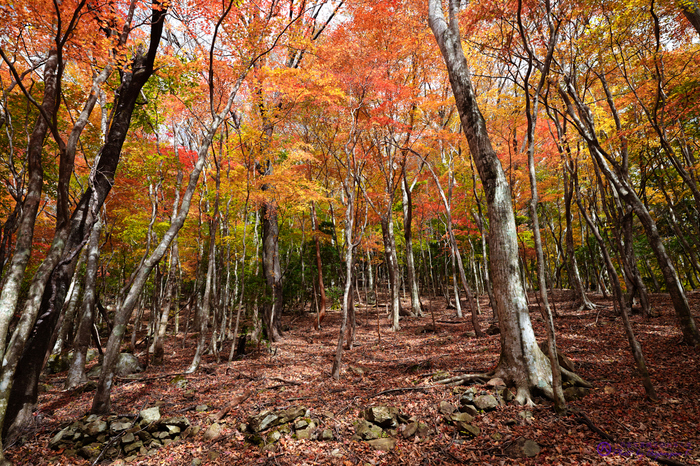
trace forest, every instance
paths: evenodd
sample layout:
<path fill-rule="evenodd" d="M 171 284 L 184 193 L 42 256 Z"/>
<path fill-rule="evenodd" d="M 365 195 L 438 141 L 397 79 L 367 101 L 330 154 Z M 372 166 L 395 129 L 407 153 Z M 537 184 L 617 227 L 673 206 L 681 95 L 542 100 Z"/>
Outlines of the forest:
<path fill-rule="evenodd" d="M 700 3 L 696 0 L 494 0 L 485 2 L 445 0 L 0 0 L 0 465 L 234 464 L 309 465 L 700 464 L 700 147 Z"/>

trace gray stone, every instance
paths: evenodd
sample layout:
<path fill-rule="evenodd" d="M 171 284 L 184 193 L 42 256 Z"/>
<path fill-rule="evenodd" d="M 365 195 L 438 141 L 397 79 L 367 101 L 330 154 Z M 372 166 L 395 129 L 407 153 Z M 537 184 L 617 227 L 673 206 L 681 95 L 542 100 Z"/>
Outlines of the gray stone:
<path fill-rule="evenodd" d="M 122 377 L 143 371 L 143 369 L 139 363 L 138 359 L 131 353 L 120 353 L 117 361 L 115 373 L 119 376 Z"/>
<path fill-rule="evenodd" d="M 467 423 L 463 422 L 458 422 L 454 423 L 456 424 L 460 432 L 474 437 L 478 436 L 480 433 L 480 429 L 477 427 Z"/>
<path fill-rule="evenodd" d="M 173 417 L 167 418 L 160 423 L 169 426 L 175 426 L 183 430 L 187 429 L 191 424 L 189 420 L 185 417 Z"/>
<path fill-rule="evenodd" d="M 73 351 L 65 354 L 52 354 L 49 358 L 46 365 L 46 371 L 50 374 L 54 374 L 65 371 L 68 369 L 73 356 Z"/>
<path fill-rule="evenodd" d="M 170 425 L 169 423 L 166 427 L 171 435 L 179 434 L 181 432 L 181 428 L 175 425 Z"/>
<path fill-rule="evenodd" d="M 154 439 L 154 440 L 151 441 L 149 445 L 149 449 L 160 448 L 164 445 L 159 441 Z"/>
<path fill-rule="evenodd" d="M 296 431 L 296 435 L 297 439 L 311 439 L 313 435 L 314 429 L 312 428 L 304 428 L 306 429 L 301 429 Z"/>
<path fill-rule="evenodd" d="M 96 419 L 86 425 L 83 430 L 84 434 L 91 437 L 96 437 L 102 433 L 107 432 L 108 427 L 106 422 L 99 419 Z"/>
<path fill-rule="evenodd" d="M 96 365 L 85 374 L 89 378 L 95 378 L 100 377 L 102 369 L 102 365 Z"/>
<path fill-rule="evenodd" d="M 481 395 L 475 398 L 474 404 L 479 410 L 488 411 L 494 410 L 495 408 L 499 406 L 499 403 L 493 395 L 487 394 L 489 395 Z"/>
<path fill-rule="evenodd" d="M 357 422 L 355 431 L 357 436 L 362 440 L 368 440 L 380 438 L 382 434 L 382 428 L 366 420 L 362 419 Z"/>
<path fill-rule="evenodd" d="M 470 423 L 472 422 L 474 418 L 470 414 L 466 413 L 455 413 L 445 417 L 445 418 L 454 423 L 458 423 L 461 422 L 466 423 Z"/>
<path fill-rule="evenodd" d="M 123 436 L 122 436 L 120 440 L 122 444 L 126 444 L 131 443 L 135 441 L 135 437 L 133 433 L 128 433 Z"/>
<path fill-rule="evenodd" d="M 294 406 L 296 407 L 291 407 L 285 410 L 280 411 L 277 413 L 279 417 L 278 424 L 282 424 L 287 423 L 293 421 L 298 418 L 304 416 L 306 412 L 306 408 L 302 406 Z"/>
<path fill-rule="evenodd" d="M 173 443 L 174 440 L 167 438 L 166 439 L 162 439 L 161 442 L 163 446 L 167 446 Z"/>
<path fill-rule="evenodd" d="M 278 430 L 273 430 L 268 433 L 267 438 L 267 443 L 272 443 L 276 442 L 280 440 L 282 436 L 282 433 Z"/>
<path fill-rule="evenodd" d="M 408 438 L 414 436 L 416 433 L 418 429 L 418 422 L 408 423 L 402 433 L 402 434 L 404 438 Z"/>
<path fill-rule="evenodd" d="M 456 411 L 456 407 L 450 403 L 445 401 L 441 401 L 439 405 L 439 412 L 444 415 L 449 415 Z"/>
<path fill-rule="evenodd" d="M 367 420 L 382 427 L 395 427 L 398 425 L 397 420 L 398 409 L 394 407 L 380 406 L 367 408 L 363 413 L 363 417 Z"/>
<path fill-rule="evenodd" d="M 205 431 L 204 436 L 204 440 L 205 440 L 209 441 L 214 440 L 220 437 L 222 429 L 221 425 L 217 423 L 214 423 Z"/>
<path fill-rule="evenodd" d="M 294 423 L 294 427 L 297 431 L 298 430 L 304 429 L 309 426 L 309 422 L 304 419 L 300 419 L 302 420 L 299 420 Z"/>
<path fill-rule="evenodd" d="M 94 360 L 99 356 L 99 352 L 96 348 L 91 348 L 87 350 L 86 355 L 86 363 L 92 362 Z"/>
<path fill-rule="evenodd" d="M 99 456 L 103 447 L 103 445 L 99 443 L 92 443 L 82 447 L 78 451 L 78 455 L 84 458 L 89 460 L 93 460 Z"/>
<path fill-rule="evenodd" d="M 143 447 L 143 443 L 142 441 L 138 441 L 124 446 L 124 453 L 127 454 L 133 451 L 138 450 Z"/>
<path fill-rule="evenodd" d="M 541 447 L 537 443 L 532 440 L 520 437 L 506 450 L 507 455 L 513 458 L 535 457 L 540 453 Z"/>
<path fill-rule="evenodd" d="M 202 462 L 202 460 L 198 458 L 194 458 L 191 463 L 191 466 L 201 466 Z"/>
<path fill-rule="evenodd" d="M 49 447 L 53 449 L 58 449 L 58 445 L 63 441 L 73 437 L 76 432 L 75 427 L 69 426 L 59 432 L 51 439 L 49 443 Z"/>
<path fill-rule="evenodd" d="M 110 423 L 110 428 L 112 432 L 116 433 L 129 429 L 132 425 L 132 423 L 130 422 L 115 421 Z"/>
<path fill-rule="evenodd" d="M 334 437 L 333 433 L 331 429 L 325 429 L 321 432 L 320 436 L 320 440 L 329 441 L 334 439 Z"/>
<path fill-rule="evenodd" d="M 169 383 L 175 387 L 181 389 L 186 389 L 188 381 L 187 380 L 183 375 L 178 375 L 172 379 Z"/>
<path fill-rule="evenodd" d="M 138 435 L 138 438 L 145 443 L 149 442 L 153 437 L 153 436 L 150 432 L 146 431 L 141 431 L 134 435 Z"/>
<path fill-rule="evenodd" d="M 264 411 L 259 414 L 255 416 L 251 416 L 248 420 L 248 427 L 250 431 L 255 433 L 264 431 L 271 427 L 277 425 L 280 418 L 278 415 L 269 411 Z"/>
<path fill-rule="evenodd" d="M 220 453 L 218 451 L 214 450 L 210 450 L 207 454 L 207 458 L 211 461 L 215 461 L 216 460 L 220 457 Z"/>
<path fill-rule="evenodd" d="M 478 410 L 475 407 L 471 405 L 462 405 L 459 410 L 464 413 L 470 414 L 470 415 L 475 417 L 479 414 Z"/>
<path fill-rule="evenodd" d="M 161 418 L 160 409 L 157 407 L 153 407 L 140 411 L 139 416 L 145 424 L 157 423 Z"/>
<path fill-rule="evenodd" d="M 335 449 L 333 449 L 330 453 L 330 455 L 336 458 L 340 458 L 343 457 L 343 454 L 341 450 L 337 448 Z"/>
<path fill-rule="evenodd" d="M 196 412 L 205 412 L 209 410 L 209 409 L 208 405 L 204 404 L 200 404 L 202 405 L 197 405 L 195 409 Z"/>
<path fill-rule="evenodd" d="M 390 451 L 395 447 L 396 443 L 396 439 L 388 437 L 367 441 L 371 446 L 377 450 L 384 451 Z"/>

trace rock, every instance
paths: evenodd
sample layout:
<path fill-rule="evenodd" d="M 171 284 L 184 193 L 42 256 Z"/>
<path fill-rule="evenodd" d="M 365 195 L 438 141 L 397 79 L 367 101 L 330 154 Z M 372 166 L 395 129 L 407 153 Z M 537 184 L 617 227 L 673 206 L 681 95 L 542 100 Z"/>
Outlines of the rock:
<path fill-rule="evenodd" d="M 102 369 L 102 365 L 96 365 L 85 374 L 89 378 L 95 378 L 100 377 Z"/>
<path fill-rule="evenodd" d="M 280 411 L 277 413 L 279 417 L 278 424 L 284 424 L 293 421 L 298 418 L 304 416 L 306 412 L 306 408 L 301 406 L 297 406 L 295 407 L 291 407 L 285 410 Z"/>
<path fill-rule="evenodd" d="M 478 415 L 479 413 L 477 409 L 474 406 L 470 405 L 464 405 L 460 407 L 459 411 L 465 413 L 469 414 L 474 417 Z"/>
<path fill-rule="evenodd" d="M 144 430 L 137 433 L 139 439 L 145 443 L 147 443 L 151 440 L 153 439 L 153 435 L 147 431 Z"/>
<path fill-rule="evenodd" d="M 500 328 L 494 323 L 492 323 L 487 329 L 485 332 L 488 335 L 493 335 L 500 334 Z"/>
<path fill-rule="evenodd" d="M 71 361 L 73 356 L 73 351 L 65 354 L 52 354 L 49 358 L 46 365 L 46 371 L 50 374 L 54 374 L 68 370 Z"/>
<path fill-rule="evenodd" d="M 202 460 L 198 458 L 194 458 L 191 463 L 191 466 L 201 466 L 202 462 Z"/>
<path fill-rule="evenodd" d="M 201 405 L 197 405 L 195 409 L 196 412 L 205 412 L 209 410 L 209 409 L 208 405 L 204 404 L 199 404 Z"/>
<path fill-rule="evenodd" d="M 335 449 L 334 449 L 330 452 L 331 456 L 336 457 L 334 458 L 339 458 L 343 457 L 343 454 L 341 450 L 337 448 Z"/>
<path fill-rule="evenodd" d="M 382 427 L 395 427 L 398 425 L 396 417 L 399 411 L 396 407 L 379 406 L 377 407 L 371 407 L 366 409 L 363 413 L 363 417 L 367 420 Z"/>
<path fill-rule="evenodd" d="M 276 442 L 280 440 L 282 436 L 281 432 L 277 430 L 273 430 L 268 433 L 267 438 L 267 443 L 272 443 Z"/>
<path fill-rule="evenodd" d="M 138 441 L 124 446 L 124 453 L 127 454 L 133 451 L 138 450 L 143 447 L 143 443 L 142 441 Z"/>
<path fill-rule="evenodd" d="M 175 426 L 183 430 L 187 429 L 191 424 L 189 420 L 185 417 L 171 417 L 162 421 L 161 424 L 164 424 L 168 426 Z"/>
<path fill-rule="evenodd" d="M 404 438 L 407 438 L 411 437 L 415 435 L 418 429 L 418 422 L 415 422 L 408 424 L 403 431 L 402 434 Z"/>
<path fill-rule="evenodd" d="M 311 439 L 313 436 L 314 429 L 312 428 L 304 428 L 306 429 L 301 429 L 296 431 L 296 438 L 299 439 Z"/>
<path fill-rule="evenodd" d="M 122 444 L 126 444 L 131 443 L 135 441 L 135 437 L 133 433 L 128 433 L 123 436 L 122 436 L 120 440 Z"/>
<path fill-rule="evenodd" d="M 205 431 L 204 436 L 204 440 L 205 440 L 209 441 L 214 440 L 220 437 L 222 428 L 220 424 L 216 423 L 214 423 Z"/>
<path fill-rule="evenodd" d="M 92 437 L 96 437 L 100 434 L 107 432 L 108 427 L 106 422 L 100 419 L 96 419 L 91 422 L 85 425 L 83 429 L 83 433 L 88 436 Z"/>
<path fill-rule="evenodd" d="M 131 427 L 132 423 L 128 421 L 124 422 L 124 421 L 117 420 L 110 423 L 110 429 L 113 433 L 117 433 L 128 429 Z"/>
<path fill-rule="evenodd" d="M 210 450 L 207 454 L 207 458 L 211 461 L 215 461 L 216 460 L 220 457 L 220 453 L 218 451 L 214 450 Z"/>
<path fill-rule="evenodd" d="M 160 441 L 156 440 L 152 440 L 149 445 L 149 449 L 158 449 L 162 447 L 163 445 Z"/>
<path fill-rule="evenodd" d="M 455 422 L 455 424 L 458 428 L 460 432 L 474 437 L 478 436 L 480 433 L 480 429 L 477 427 L 467 423 L 463 422 Z"/>
<path fill-rule="evenodd" d="M 156 407 L 146 409 L 142 410 L 138 413 L 140 418 L 144 424 L 150 424 L 159 422 L 161 418 L 160 409 Z"/>
<path fill-rule="evenodd" d="M 474 400 L 475 394 L 473 390 L 474 389 L 468 389 L 460 398 L 460 404 L 463 405 L 472 404 Z"/>
<path fill-rule="evenodd" d="M 454 423 L 469 423 L 473 421 L 473 416 L 467 413 L 455 413 L 451 415 L 446 417 L 447 420 Z"/>
<path fill-rule="evenodd" d="M 590 389 L 575 386 L 573 387 L 569 387 L 564 390 L 565 401 L 575 401 L 588 395 L 590 391 Z"/>
<path fill-rule="evenodd" d="M 93 460 L 99 456 L 102 451 L 103 445 L 99 443 L 92 443 L 82 447 L 78 451 L 78 455 L 88 460 Z"/>
<path fill-rule="evenodd" d="M 525 410 L 524 411 L 520 411 L 518 414 L 520 417 L 526 420 L 531 419 L 533 418 L 533 414 L 531 411 Z"/>
<path fill-rule="evenodd" d="M 309 425 L 308 421 L 302 419 L 295 422 L 294 425 L 295 430 L 300 430 L 304 429 L 309 426 Z"/>
<path fill-rule="evenodd" d="M 390 451 L 395 447 L 396 443 L 396 439 L 388 437 L 382 438 L 371 440 L 368 442 L 371 446 L 377 450 L 384 451 Z"/>
<path fill-rule="evenodd" d="M 505 388 L 506 386 L 505 382 L 500 378 L 493 378 L 487 382 L 488 386 L 498 390 Z"/>
<path fill-rule="evenodd" d="M 380 438 L 383 432 L 380 427 L 363 419 L 358 421 L 356 425 L 355 434 L 359 439 L 364 440 L 369 440 L 376 439 Z"/>
<path fill-rule="evenodd" d="M 321 439 L 319 440 L 329 441 L 334 439 L 334 437 L 333 433 L 331 429 L 324 429 L 321 433 L 319 438 Z"/>
<path fill-rule="evenodd" d="M 248 419 L 248 430 L 254 433 L 261 432 L 277 424 L 280 417 L 276 414 L 269 411 L 264 411 L 259 414 Z"/>
<path fill-rule="evenodd" d="M 453 413 L 456 409 L 454 405 L 445 401 L 441 401 L 438 409 L 441 414 L 445 415 L 449 415 Z"/>
<path fill-rule="evenodd" d="M 474 404 L 479 410 L 488 411 L 493 410 L 500 405 L 493 395 L 488 395 L 481 395 L 475 398 Z"/>
<path fill-rule="evenodd" d="M 91 348 L 87 350 L 86 355 L 86 363 L 92 362 L 94 360 L 99 357 L 99 352 L 96 348 Z"/>
<path fill-rule="evenodd" d="M 506 389 L 503 389 L 501 395 L 503 399 L 506 403 L 510 402 L 514 399 L 514 395 L 513 394 L 508 388 L 504 388 Z"/>
<path fill-rule="evenodd" d="M 512 458 L 516 458 L 533 457 L 537 456 L 541 450 L 540 446 L 532 440 L 520 437 L 512 444 L 506 449 L 506 454 Z"/>
<path fill-rule="evenodd" d="M 438 381 L 443 380 L 449 378 L 449 373 L 446 371 L 439 370 L 441 371 L 437 371 L 432 377 L 433 382 L 434 381 Z"/>
<path fill-rule="evenodd" d="M 143 369 L 139 363 L 138 359 L 134 355 L 130 353 L 120 353 L 117 361 L 115 373 L 119 376 L 122 377 L 143 371 Z"/>
<path fill-rule="evenodd" d="M 166 427 L 168 431 L 169 434 L 174 435 L 178 434 L 181 432 L 181 428 L 175 425 L 170 425 L 169 423 Z"/>
<path fill-rule="evenodd" d="M 75 435 L 76 431 L 75 427 L 71 425 L 63 429 L 59 432 L 50 440 L 49 445 L 50 449 L 58 449 L 59 444 L 64 440 L 70 439 Z"/>
<path fill-rule="evenodd" d="M 188 381 L 187 380 L 183 375 L 178 375 L 172 379 L 169 383 L 175 387 L 181 389 L 186 389 Z"/>

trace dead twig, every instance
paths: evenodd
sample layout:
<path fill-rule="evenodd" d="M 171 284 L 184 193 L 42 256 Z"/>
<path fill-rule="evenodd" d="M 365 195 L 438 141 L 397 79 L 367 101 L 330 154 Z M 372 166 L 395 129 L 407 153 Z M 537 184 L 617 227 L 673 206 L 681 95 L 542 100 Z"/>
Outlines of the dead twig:
<path fill-rule="evenodd" d="M 367 399 L 392 393 L 397 393 L 409 391 L 422 391 L 424 392 L 430 388 L 425 386 L 420 386 L 416 387 L 405 387 L 389 389 L 368 396 Z"/>
<path fill-rule="evenodd" d="M 466 375 L 457 376 L 433 382 L 438 385 L 458 385 L 469 382 L 487 383 L 485 382 L 493 376 L 490 374 L 464 374 Z"/>

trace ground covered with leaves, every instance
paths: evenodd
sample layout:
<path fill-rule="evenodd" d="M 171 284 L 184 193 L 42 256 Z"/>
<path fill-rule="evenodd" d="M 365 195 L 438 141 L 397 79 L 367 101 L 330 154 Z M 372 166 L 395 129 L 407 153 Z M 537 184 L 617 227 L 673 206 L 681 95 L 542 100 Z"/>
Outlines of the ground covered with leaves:
<path fill-rule="evenodd" d="M 499 334 L 476 339 L 467 317 L 459 320 L 441 299 L 425 299 L 426 317 L 401 319 L 402 331 L 390 333 L 384 307 L 358 306 L 357 346 L 344 353 L 340 381 L 329 378 L 338 337 L 339 313 L 331 313 L 319 331 L 313 329 L 313 315 L 289 315 L 282 318 L 287 330 L 282 343 L 253 348 L 243 357 L 228 364 L 208 355 L 198 373 L 183 375 L 197 346 L 194 337 L 169 337 L 165 366 L 152 367 L 132 378 L 118 378 L 112 393 L 113 413 L 132 417 L 145 408 L 158 407 L 163 416 L 186 416 L 192 425 L 188 436 L 129 460 L 129 464 L 153 465 L 244 464 L 292 465 L 338 464 L 345 465 L 570 464 L 661 464 L 653 457 L 663 450 L 669 460 L 688 465 L 700 463 L 700 351 L 683 345 L 667 295 L 652 295 L 652 306 L 662 314 L 655 318 L 633 317 L 634 330 L 643 347 L 660 402 L 646 400 L 621 322 L 608 299 L 593 295 L 597 310 L 577 312 L 566 291 L 557 291 L 553 297 L 560 316 L 556 321 L 559 349 L 576 364 L 577 373 L 595 386 L 588 395 L 569 404 L 573 412 L 557 417 L 549 401 L 538 398 L 536 407 L 524 407 L 509 403 L 476 414 L 471 424 L 479 429 L 475 437 L 447 420 L 441 406 L 457 406 L 467 387 L 439 384 L 441 378 L 493 370 L 499 358 Z M 66 373 L 45 376 L 33 427 L 23 438 L 6 450 L 7 457 L 18 465 L 47 464 L 82 465 L 94 463 L 63 449 L 49 449 L 49 441 L 62 429 L 87 415 L 94 391 L 62 391 Z M 404 426 L 397 431 L 395 446 L 387 452 L 355 438 L 357 425 L 367 407 L 395 407 L 405 416 L 428 427 L 419 435 L 402 435 Z M 256 445 L 246 429 L 255 415 L 301 407 L 323 435 L 314 440 L 284 431 L 277 442 L 267 446 Z M 513 457 L 512 446 L 523 439 L 535 441 L 541 449 L 535 457 Z M 531 314 L 539 338 L 544 338 L 544 326 L 533 294 Z M 481 323 L 484 329 L 493 321 L 487 299 L 482 299 Z M 474 394 L 494 393 L 486 381 L 471 385 Z M 700 293 L 689 294 L 696 319 L 700 319 Z M 99 464 L 126 464 L 125 458 L 99 460 Z M 607 440 L 585 423 L 584 418 L 614 440 Z"/>

